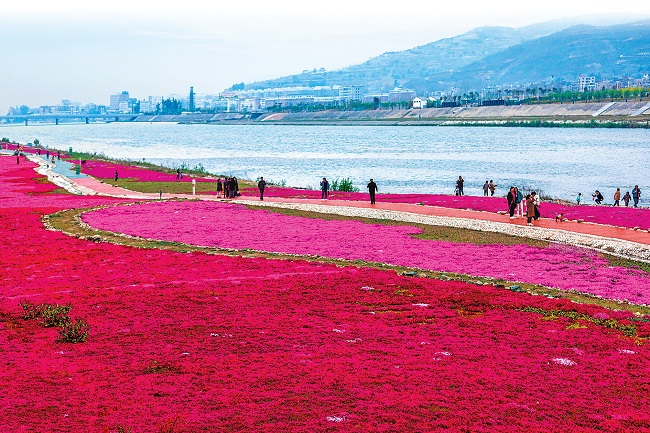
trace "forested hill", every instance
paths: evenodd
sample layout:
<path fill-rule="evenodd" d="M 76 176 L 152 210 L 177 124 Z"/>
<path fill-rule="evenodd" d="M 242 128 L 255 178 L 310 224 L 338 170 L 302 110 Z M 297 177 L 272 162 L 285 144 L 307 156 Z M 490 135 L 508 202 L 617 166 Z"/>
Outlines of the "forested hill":
<path fill-rule="evenodd" d="M 456 85 L 466 88 L 477 88 L 489 85 L 508 84 L 522 84 L 547 81 L 559 78 L 574 80 L 580 75 L 593 75 L 603 79 L 630 75 L 637 77 L 650 72 L 650 21 L 606 27 L 575 26 L 548 36 L 520 43 L 464 66 L 453 73 L 445 73 L 428 77 L 427 83 L 423 83 L 416 78 L 405 85 L 419 88 L 433 81 L 440 87 Z"/>
<path fill-rule="evenodd" d="M 574 80 L 580 75 L 595 75 L 603 79 L 650 72 L 650 20 L 634 23 L 611 26 L 596 26 L 580 25 L 568 27 L 567 22 L 550 22 L 517 29 L 502 27 L 481 27 L 455 37 L 443 39 L 404 51 L 384 53 L 361 64 L 334 71 L 314 71 L 248 84 L 247 89 L 276 87 L 330 85 L 364 85 L 371 91 L 386 91 L 398 86 L 416 89 L 420 94 L 456 86 L 466 89 L 478 89 L 489 85 L 522 84 L 562 78 Z"/>

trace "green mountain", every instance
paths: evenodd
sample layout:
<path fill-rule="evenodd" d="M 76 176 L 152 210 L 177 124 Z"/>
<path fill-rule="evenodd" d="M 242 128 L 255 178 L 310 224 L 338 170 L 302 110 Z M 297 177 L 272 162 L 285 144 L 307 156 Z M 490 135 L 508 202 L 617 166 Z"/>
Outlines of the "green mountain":
<path fill-rule="evenodd" d="M 431 90 L 447 88 L 451 85 L 469 89 L 493 85 L 551 82 L 558 79 L 575 81 L 579 75 L 593 75 L 600 79 L 619 77 L 629 75 L 637 77 L 650 72 L 650 20 L 630 24 L 602 27 L 581 25 L 572 27 L 545 37 L 527 41 L 482 58 L 453 72 L 429 76 L 423 81 L 417 76 L 405 85 L 421 88 L 425 87 Z"/>
<path fill-rule="evenodd" d="M 542 23 L 518 29 L 503 27 L 481 27 L 455 37 L 444 39 L 404 51 L 388 52 L 360 64 L 334 71 L 316 70 L 294 75 L 248 84 L 245 89 L 259 89 L 277 87 L 330 85 L 365 85 L 370 92 L 386 91 L 398 86 L 415 89 L 419 94 L 456 87 L 467 90 L 499 85 L 537 83 L 566 79 L 574 82 L 579 75 L 594 75 L 598 78 L 611 78 L 650 72 L 650 21 L 606 26 L 572 25 L 570 20 Z"/>
<path fill-rule="evenodd" d="M 526 41 L 550 34 L 568 25 L 561 22 L 552 22 L 516 29 L 504 27 L 485 27 L 477 28 L 458 36 L 444 39 L 411 49 L 398 52 L 388 52 L 360 64 L 334 71 L 314 70 L 295 75 L 257 82 L 246 85 L 246 89 L 259 89 L 275 87 L 329 85 L 345 85 L 358 84 L 365 85 L 370 91 L 385 91 L 416 79 L 454 71 L 489 55 Z"/>

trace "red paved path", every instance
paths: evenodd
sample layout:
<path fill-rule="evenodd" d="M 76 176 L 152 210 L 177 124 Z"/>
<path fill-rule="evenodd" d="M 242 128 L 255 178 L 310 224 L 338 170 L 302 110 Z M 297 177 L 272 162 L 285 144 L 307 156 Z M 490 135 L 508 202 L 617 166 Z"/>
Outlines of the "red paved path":
<path fill-rule="evenodd" d="M 385 203 L 379 202 L 373 206 L 368 202 L 341 200 L 328 200 L 284 198 L 268 197 L 265 202 L 314 204 L 321 205 L 388 210 L 425 215 L 460 218 L 489 221 L 524 226 L 527 219 L 510 219 L 508 215 L 503 215 L 496 213 L 448 208 L 404 203 Z M 591 223 L 580 223 L 568 221 L 557 222 L 553 219 L 543 218 L 533 223 L 535 227 L 546 228 L 623 240 L 650 245 L 650 233 L 623 228 Z M 160 194 L 149 194 L 135 192 L 100 182 L 93 178 L 89 177 L 82 179 L 73 179 L 76 183 L 93 190 L 100 194 L 146 199 L 158 199 Z M 198 198 L 204 200 L 220 200 L 215 196 L 183 194 L 163 194 L 163 198 Z M 236 199 L 257 202 L 260 200 L 254 197 L 242 196 Z"/>

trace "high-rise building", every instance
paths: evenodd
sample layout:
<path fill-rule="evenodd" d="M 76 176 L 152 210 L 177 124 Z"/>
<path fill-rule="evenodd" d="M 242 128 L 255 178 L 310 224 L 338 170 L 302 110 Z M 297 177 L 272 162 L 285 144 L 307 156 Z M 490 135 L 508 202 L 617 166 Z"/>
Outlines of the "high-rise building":
<path fill-rule="evenodd" d="M 189 112 L 194 112 L 195 110 L 195 95 L 193 89 L 193 87 L 190 87 L 189 100 Z"/>
<path fill-rule="evenodd" d="M 127 91 L 123 91 L 119 94 L 115 94 L 110 96 L 110 110 L 115 111 L 119 111 L 120 109 L 120 104 L 124 103 L 125 101 L 128 105 L 129 99 L 129 92 Z"/>

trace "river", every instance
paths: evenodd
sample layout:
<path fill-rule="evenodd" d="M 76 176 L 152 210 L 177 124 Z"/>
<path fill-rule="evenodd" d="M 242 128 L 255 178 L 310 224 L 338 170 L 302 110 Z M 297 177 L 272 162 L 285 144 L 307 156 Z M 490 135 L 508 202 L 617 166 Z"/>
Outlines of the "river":
<path fill-rule="evenodd" d="M 254 179 L 260 176 L 275 182 L 286 182 L 286 186 L 315 187 L 325 175 L 329 180 L 348 178 L 363 190 L 370 177 L 374 178 L 382 192 L 407 193 L 453 193 L 455 181 L 461 174 L 465 180 L 465 193 L 482 194 L 481 187 L 486 180 L 493 180 L 498 186 L 497 195 L 504 195 L 510 185 L 537 190 L 548 196 L 572 200 L 579 191 L 587 200 L 596 188 L 605 195 L 605 202 L 611 203 L 615 188 L 630 192 L 635 183 L 650 194 L 650 131 L 637 129 L 525 128 L 483 127 L 381 126 L 329 126 L 260 124 L 246 125 L 184 125 L 160 123 L 110 123 L 106 124 L 80 124 L 0 126 L 0 135 L 22 143 L 32 142 L 36 137 L 46 147 L 100 153 L 115 158 L 146 161 L 174 168 L 183 165 L 191 168 L 200 164 L 211 173 Z M 641 202 L 648 203 L 646 193 Z"/>

